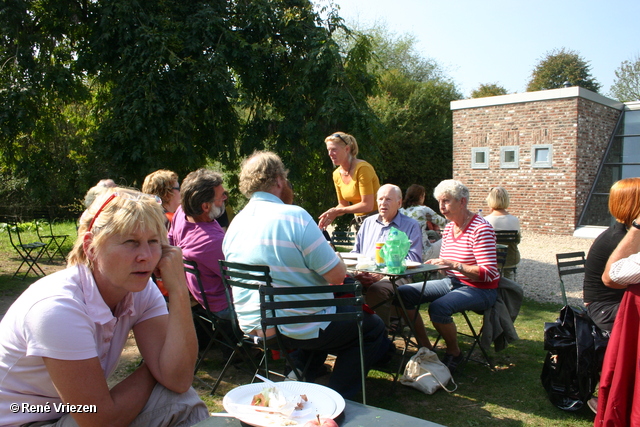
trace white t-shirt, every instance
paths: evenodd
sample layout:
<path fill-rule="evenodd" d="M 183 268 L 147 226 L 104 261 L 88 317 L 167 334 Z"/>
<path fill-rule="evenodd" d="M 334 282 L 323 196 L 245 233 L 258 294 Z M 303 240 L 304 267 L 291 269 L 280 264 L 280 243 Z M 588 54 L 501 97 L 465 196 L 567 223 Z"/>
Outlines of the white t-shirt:
<path fill-rule="evenodd" d="M 493 227 L 495 231 L 508 230 L 515 230 L 520 231 L 520 226 L 518 218 L 510 214 L 506 215 L 488 215 L 484 217 Z"/>
<path fill-rule="evenodd" d="M 168 314 L 166 304 L 156 285 L 150 280 L 143 291 L 129 294 L 116 306 L 115 317 L 100 295 L 90 270 L 84 266 L 74 266 L 42 278 L 29 287 L 12 305 L 0 323 L 0 422 L 4 425 L 14 425 L 60 418 L 65 413 L 56 413 L 53 406 L 61 402 L 44 364 L 43 357 L 65 360 L 82 360 L 98 357 L 104 371 L 105 379 L 115 370 L 130 330 L 135 324 L 151 318 Z M 10 410 L 11 403 L 41 405 L 51 408 L 51 412 L 26 412 L 21 410 L 15 413 Z"/>

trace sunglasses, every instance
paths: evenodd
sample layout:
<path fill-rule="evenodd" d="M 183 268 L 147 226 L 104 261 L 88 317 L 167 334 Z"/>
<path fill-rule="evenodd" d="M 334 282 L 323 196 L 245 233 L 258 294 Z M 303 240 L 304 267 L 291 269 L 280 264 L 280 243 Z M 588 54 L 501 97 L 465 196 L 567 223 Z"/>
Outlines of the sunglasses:
<path fill-rule="evenodd" d="M 115 192 L 110 195 L 100 207 L 92 219 L 87 230 L 87 231 L 91 231 L 94 224 L 96 220 L 100 214 L 109 203 L 116 197 L 120 197 L 125 198 L 132 201 L 138 201 L 145 197 L 149 198 L 153 197 L 158 204 L 162 204 L 162 200 L 157 196 L 141 193 L 136 195 L 132 195 L 125 193 L 121 193 Z"/>
<path fill-rule="evenodd" d="M 340 139 L 344 144 L 345 142 L 345 145 L 349 145 L 346 141 L 340 134 L 336 133 L 330 136 L 332 137 L 336 137 Z"/>

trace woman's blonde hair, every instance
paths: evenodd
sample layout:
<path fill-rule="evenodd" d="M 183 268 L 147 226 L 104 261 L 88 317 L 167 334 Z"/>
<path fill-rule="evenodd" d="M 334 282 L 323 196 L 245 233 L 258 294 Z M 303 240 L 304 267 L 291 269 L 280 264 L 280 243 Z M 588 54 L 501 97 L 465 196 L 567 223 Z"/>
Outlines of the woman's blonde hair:
<path fill-rule="evenodd" d="M 93 237 L 90 247 L 98 252 L 106 238 L 116 234 L 127 234 L 141 229 L 156 231 L 163 246 L 168 244 L 165 222 L 166 218 L 158 198 L 135 190 L 119 187 L 115 187 L 100 195 L 81 216 L 78 231 L 78 237 L 68 257 L 67 265 L 72 266 L 80 264 L 90 266 L 91 262 L 84 250 L 84 237 L 87 232 L 92 232 Z"/>
<path fill-rule="evenodd" d="M 610 212 L 617 221 L 623 223 L 628 227 L 632 224 L 633 220 L 640 216 L 640 178 L 635 177 L 620 180 L 613 184 L 610 190 L 608 206 Z"/>
<path fill-rule="evenodd" d="M 493 187 L 490 191 L 486 199 L 487 204 L 490 208 L 495 210 L 502 209 L 507 209 L 510 204 L 510 199 L 507 191 L 502 187 Z"/>
<path fill-rule="evenodd" d="M 142 187 L 142 192 L 160 197 L 163 203 L 168 204 L 174 196 L 173 190 L 174 186 L 178 184 L 178 175 L 173 171 L 161 169 L 151 173 L 145 177 Z"/>
<path fill-rule="evenodd" d="M 325 138 L 325 143 L 330 141 L 335 142 L 339 142 L 343 143 L 348 147 L 350 147 L 350 153 L 353 158 L 356 158 L 359 151 L 357 142 L 355 137 L 349 134 L 342 132 L 336 132 L 330 135 Z"/>

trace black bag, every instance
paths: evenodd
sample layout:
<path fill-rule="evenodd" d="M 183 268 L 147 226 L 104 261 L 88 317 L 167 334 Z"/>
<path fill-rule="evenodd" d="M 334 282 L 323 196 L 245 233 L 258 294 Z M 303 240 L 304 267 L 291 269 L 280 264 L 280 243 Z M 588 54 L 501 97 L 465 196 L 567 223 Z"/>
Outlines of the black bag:
<path fill-rule="evenodd" d="M 600 330 L 592 321 L 584 309 L 568 306 L 561 309 L 560 316 L 555 323 L 545 322 L 544 347 L 548 352 L 545 359 L 541 375 L 542 384 L 549 396 L 551 403 L 555 406 L 566 411 L 576 411 L 582 408 L 591 397 L 599 380 L 604 354 L 608 340 L 608 334 Z"/>

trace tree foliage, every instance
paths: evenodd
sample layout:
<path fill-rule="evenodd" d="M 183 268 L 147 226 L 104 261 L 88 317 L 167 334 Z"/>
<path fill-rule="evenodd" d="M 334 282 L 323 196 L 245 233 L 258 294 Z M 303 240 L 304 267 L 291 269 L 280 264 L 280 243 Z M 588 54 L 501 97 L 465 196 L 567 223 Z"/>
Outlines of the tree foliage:
<path fill-rule="evenodd" d="M 272 149 L 281 155 L 301 196 L 298 201 L 313 212 L 325 208 L 329 199 L 325 186 L 330 186 L 330 167 L 321 143 L 327 134 L 345 127 L 369 140 L 379 124 L 365 101 L 378 84 L 375 76 L 367 70 L 372 50 L 367 38 L 354 36 L 350 51 L 344 51 L 331 39 L 335 29 L 342 29 L 349 34 L 335 10 L 328 10 L 323 21 L 308 0 L 247 0 L 218 2 L 169 0 L 161 1 L 98 0 L 91 2 L 60 0 L 35 0 L 26 2 L 6 1 L 0 11 L 0 148 L 3 158 L 3 173 L 19 182 L 27 181 L 39 203 L 60 203 L 72 197 L 78 198 L 100 178 L 111 177 L 120 183 L 139 185 L 146 174 L 161 167 L 174 170 L 181 176 L 214 160 L 233 170 L 240 158 L 256 149 Z M 326 177 L 326 182 L 318 183 L 318 177 Z"/>
<path fill-rule="evenodd" d="M 508 94 L 507 90 L 503 87 L 495 83 L 488 83 L 486 84 L 482 84 L 476 89 L 471 92 L 471 98 L 479 98 L 496 96 Z"/>
<path fill-rule="evenodd" d="M 611 96 L 622 102 L 636 101 L 640 101 L 640 56 L 636 56 L 631 60 L 626 60 L 622 62 L 618 69 L 615 70 L 616 79 L 613 84 L 610 91 Z"/>
<path fill-rule="evenodd" d="M 372 36 L 376 63 L 374 67 L 380 75 L 380 90 L 368 100 L 381 122 L 383 132 L 377 136 L 381 159 L 373 165 L 383 181 L 399 185 L 404 191 L 411 184 L 420 184 L 426 187 L 428 195 L 441 180 L 452 177 L 452 115 L 449 102 L 462 98 L 454 84 L 445 78 L 443 72 L 433 60 L 423 58 L 416 52 L 414 39 L 407 36 L 396 37 L 380 28 L 370 32 Z"/>
<path fill-rule="evenodd" d="M 562 48 L 547 52 L 534 69 L 527 87 L 527 91 L 535 91 L 552 89 L 564 87 L 566 82 L 571 86 L 579 86 L 597 93 L 601 86 L 591 74 L 589 63 L 580 56 L 578 52 Z"/>

